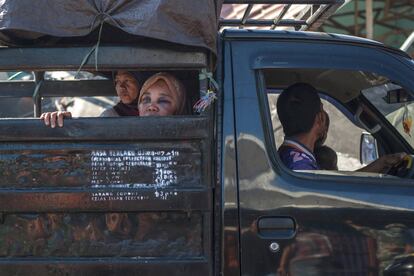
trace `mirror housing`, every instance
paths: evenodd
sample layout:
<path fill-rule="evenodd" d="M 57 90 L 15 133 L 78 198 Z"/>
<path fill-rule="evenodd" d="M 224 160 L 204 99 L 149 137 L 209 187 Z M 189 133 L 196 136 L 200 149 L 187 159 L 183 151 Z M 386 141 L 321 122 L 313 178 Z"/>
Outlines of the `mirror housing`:
<path fill-rule="evenodd" d="M 378 154 L 377 141 L 370 133 L 364 132 L 361 134 L 360 143 L 360 161 L 362 165 L 366 165 L 377 159 L 378 159 L 379 155 Z"/>
<path fill-rule="evenodd" d="M 400 88 L 396 89 L 388 90 L 386 95 L 384 98 L 385 101 L 389 104 L 400 103 L 404 103 L 408 102 L 413 101 L 413 98 L 409 92 L 402 88 Z"/>

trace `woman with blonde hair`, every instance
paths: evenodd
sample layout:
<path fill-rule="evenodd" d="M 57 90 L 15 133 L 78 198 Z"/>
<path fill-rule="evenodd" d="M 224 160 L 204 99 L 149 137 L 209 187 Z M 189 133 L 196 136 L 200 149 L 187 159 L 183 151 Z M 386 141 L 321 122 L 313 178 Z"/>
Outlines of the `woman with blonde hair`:
<path fill-rule="evenodd" d="M 161 72 L 152 76 L 147 80 L 146 80 L 141 89 L 138 100 L 138 110 L 140 116 L 156 116 L 179 115 L 185 115 L 186 99 L 186 92 L 182 83 L 172 75 L 165 72 Z"/>

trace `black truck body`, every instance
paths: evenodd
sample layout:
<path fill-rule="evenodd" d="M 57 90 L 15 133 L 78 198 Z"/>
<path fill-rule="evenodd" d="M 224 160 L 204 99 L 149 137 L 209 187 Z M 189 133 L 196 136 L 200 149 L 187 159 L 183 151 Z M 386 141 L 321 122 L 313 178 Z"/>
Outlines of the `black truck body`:
<path fill-rule="evenodd" d="M 158 71 L 171 70 L 188 72 L 191 78 L 204 69 L 212 70 L 219 87 L 216 103 L 200 115 L 154 118 L 78 118 L 66 120 L 63 128 L 49 129 L 37 118 L 0 119 L 0 275 L 341 275 L 381 275 L 412 272 L 410 267 L 414 246 L 414 181 L 410 177 L 351 173 L 299 172 L 289 170 L 279 160 L 276 141 L 284 134 L 273 125 L 271 102 L 268 97 L 295 82 L 310 82 L 359 127 L 370 129 L 380 126 L 373 134 L 378 144 L 378 154 L 401 152 L 414 153 L 411 142 L 370 103 L 364 100 L 362 90 L 383 85 L 385 79 L 399 84 L 409 94 L 414 93 L 414 61 L 404 53 L 367 40 L 330 34 L 291 31 L 225 30 L 219 34 L 217 61 L 213 65 L 211 56 L 203 49 L 166 44 L 100 45 L 99 70 L 134 69 Z M 77 70 L 89 47 L 32 47 L 0 49 L 0 71 L 36 71 L 35 81 L 0 82 L 0 97 L 33 97 L 36 117 L 40 114 L 42 97 L 61 96 L 107 96 L 113 94 L 110 80 L 83 80 L 63 81 L 42 79 L 42 71 Z M 96 61 L 92 59 L 83 64 L 83 70 L 94 70 Z M 357 116 L 360 105 L 365 109 Z"/>

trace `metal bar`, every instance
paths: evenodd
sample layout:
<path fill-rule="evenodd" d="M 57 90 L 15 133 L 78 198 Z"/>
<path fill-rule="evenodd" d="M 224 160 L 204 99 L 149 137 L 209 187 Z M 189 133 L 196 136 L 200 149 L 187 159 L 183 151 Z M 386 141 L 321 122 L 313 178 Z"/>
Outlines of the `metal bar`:
<path fill-rule="evenodd" d="M 249 4 L 246 9 L 242 19 L 241 22 L 241 26 L 240 24 L 239 28 L 243 28 L 244 24 L 245 26 L 246 20 L 247 20 L 249 15 L 250 15 L 251 9 L 252 11 L 253 5 L 251 4 Z"/>
<path fill-rule="evenodd" d="M 406 51 L 410 48 L 411 44 L 412 46 L 414 42 L 414 32 L 411 33 L 411 34 L 405 41 L 400 48 L 401 50 Z"/>
<path fill-rule="evenodd" d="M 274 20 L 265 20 L 267 19 L 260 20 L 252 19 L 248 19 L 245 24 L 245 26 L 270 26 L 273 24 Z M 284 19 L 286 20 L 282 20 L 279 22 L 279 26 L 282 26 L 293 27 L 305 25 L 307 24 L 305 20 L 298 20 Z M 226 19 L 220 21 L 220 25 L 221 27 L 226 26 L 239 26 L 241 22 L 241 20 L 235 19 Z"/>
<path fill-rule="evenodd" d="M 314 5 L 331 4 L 342 4 L 346 1 L 342 0 L 224 0 L 223 4 L 310 4 Z"/>
<path fill-rule="evenodd" d="M 283 9 L 279 14 L 274 20 L 274 22 L 272 26 L 271 25 L 270 29 L 274 30 L 281 20 L 285 15 L 287 13 L 291 6 L 291 4 L 288 4 L 284 6 Z"/>
<path fill-rule="evenodd" d="M 158 48 L 142 45 L 144 46 L 100 46 L 99 51 L 100 55 L 99 62 L 99 66 L 100 70 L 108 70 L 125 69 L 136 70 L 138 67 L 141 71 L 147 69 L 154 70 L 177 69 L 185 70 L 205 68 L 208 64 L 207 53 L 202 50 L 196 50 L 193 48 L 172 46 L 170 47 Z M 45 48 L 0 48 L 0 71 L 35 71 L 41 69 L 42 71 L 63 70 L 70 70 L 77 71 L 85 55 L 90 51 L 89 47 L 49 47 Z M 95 71 L 95 61 L 91 58 L 83 67 L 84 70 Z"/>
<path fill-rule="evenodd" d="M 306 7 L 302 9 L 302 10 L 298 15 L 296 18 L 296 20 L 300 20 L 303 19 L 306 14 L 309 13 L 309 16 L 306 18 L 309 18 L 313 13 L 314 15 L 314 9 L 315 5 L 306 5 Z"/>
<path fill-rule="evenodd" d="M 42 97 L 69 97 L 80 96 L 84 97 L 99 96 L 116 96 L 116 94 L 112 80 L 72 80 L 66 81 L 44 80 L 40 89 L 40 93 Z M 5 97 L 33 97 L 33 92 L 36 86 L 36 83 L 31 81 L 0 81 L 0 98 Z"/>
<path fill-rule="evenodd" d="M 311 16 L 306 20 L 307 24 L 303 26 L 300 30 L 303 31 L 307 30 L 311 31 L 315 31 L 316 30 L 343 4 L 336 4 L 334 5 L 322 5 L 316 10 L 312 16 Z"/>
<path fill-rule="evenodd" d="M 41 96 L 40 89 L 43 83 L 44 77 L 44 72 L 36 72 L 34 73 L 35 81 L 36 85 L 33 91 L 34 111 L 34 116 L 36 117 L 40 117 L 41 111 Z"/>
<path fill-rule="evenodd" d="M 31 81 L 0 81 L 0 98 L 5 97 L 32 97 L 36 85 L 35 82 Z"/>
<path fill-rule="evenodd" d="M 65 127 L 53 129 L 45 126 L 39 119 L 0 119 L 0 142 L 10 141 L 17 142 L 30 141 L 28 142 L 41 141 L 122 141 L 149 140 L 159 141 L 166 140 L 201 139 L 208 137 L 208 118 L 200 116 L 175 116 L 162 118 L 150 117 L 96 118 L 69 119 L 65 121 Z"/>
<path fill-rule="evenodd" d="M 322 5 L 315 11 L 313 15 L 306 20 L 299 20 L 281 19 L 278 24 L 278 26 L 295 27 L 295 29 L 306 30 L 315 30 L 319 28 L 327 19 L 329 17 L 345 2 L 343 1 L 334 1 L 335 5 L 331 3 Z M 258 19 L 247 19 L 244 25 L 247 26 L 269 26 L 269 27 L 274 25 L 274 20 Z M 229 26 L 238 26 L 241 24 L 241 20 L 235 19 L 221 19 L 219 22 L 220 27 Z M 282 1 L 286 4 L 301 4 L 296 2 L 292 3 L 289 1 Z M 314 2 L 309 0 L 307 3 L 301 3 L 304 4 L 311 4 L 308 2 Z M 319 5 L 323 1 L 318 1 Z"/>
<path fill-rule="evenodd" d="M 75 80 L 71 81 L 44 81 L 42 86 L 41 91 L 42 96 L 47 97 L 52 97 L 59 96 L 66 97 L 81 96 L 85 97 L 94 96 L 116 96 L 116 93 L 113 82 L 110 80 Z"/>

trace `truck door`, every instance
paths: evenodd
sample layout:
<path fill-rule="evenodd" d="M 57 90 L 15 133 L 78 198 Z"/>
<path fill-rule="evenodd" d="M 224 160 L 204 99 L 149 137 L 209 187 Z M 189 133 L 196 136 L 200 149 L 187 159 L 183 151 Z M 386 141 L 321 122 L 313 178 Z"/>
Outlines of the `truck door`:
<path fill-rule="evenodd" d="M 271 122 L 271 112 L 267 96 L 269 89 L 282 89 L 295 82 L 310 82 L 339 101 L 354 114 L 360 104 L 368 105 L 359 94 L 369 82 L 381 85 L 380 79 L 397 83 L 412 93 L 414 89 L 414 67 L 409 58 L 399 54 L 392 54 L 383 49 L 361 45 L 342 45 L 338 43 L 270 41 L 243 40 L 244 34 L 233 34 L 231 41 L 234 85 L 237 162 L 239 200 L 241 275 L 372 275 L 393 273 L 396 266 L 409 263 L 414 243 L 414 184 L 413 179 L 354 173 L 295 172 L 286 168 L 278 158 L 276 138 L 283 135 L 281 129 L 275 129 Z M 383 119 L 376 123 L 382 128 L 374 134 L 383 153 L 403 151 L 413 154 L 413 147 Z M 376 125 L 365 123 L 358 126 L 371 130 Z M 359 139 L 359 137 L 349 137 L 346 139 Z M 371 112 L 378 112 L 371 106 Z"/>

